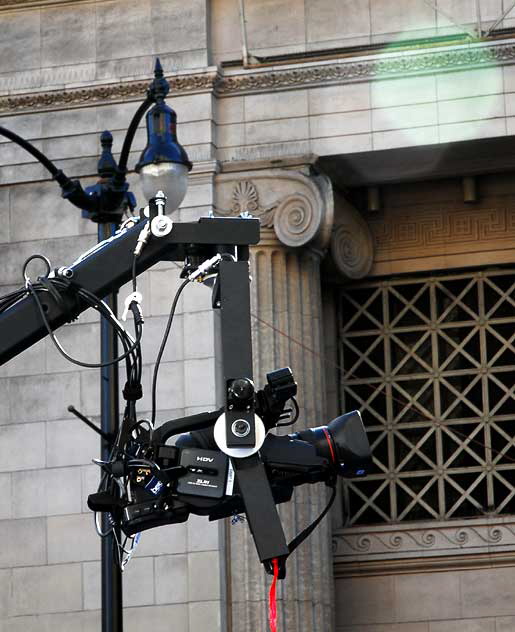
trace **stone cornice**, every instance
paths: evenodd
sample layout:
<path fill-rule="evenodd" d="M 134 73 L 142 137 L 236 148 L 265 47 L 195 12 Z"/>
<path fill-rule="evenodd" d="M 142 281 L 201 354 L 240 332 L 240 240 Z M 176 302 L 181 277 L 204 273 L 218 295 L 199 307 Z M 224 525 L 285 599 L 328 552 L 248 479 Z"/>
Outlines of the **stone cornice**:
<path fill-rule="evenodd" d="M 343 60 L 328 62 L 308 63 L 283 68 L 279 66 L 234 72 L 223 77 L 217 91 L 223 95 L 251 92 L 258 92 L 354 82 L 378 80 L 470 69 L 515 63 L 515 40 L 505 40 L 501 42 L 475 43 L 463 44 L 450 47 L 392 52 L 386 46 L 384 51 L 360 57 L 349 57 Z"/>
<path fill-rule="evenodd" d="M 361 81 L 369 81 L 462 70 L 515 63 L 515 40 L 506 40 L 502 42 L 473 43 L 435 49 L 427 49 L 396 52 L 389 52 L 387 46 L 383 52 L 361 57 L 352 57 L 338 62 L 311 64 L 299 67 L 283 69 L 276 67 L 267 71 L 224 77 L 222 90 L 225 94 L 249 91 L 253 92 L 307 86 L 315 84 L 342 83 Z"/>
<path fill-rule="evenodd" d="M 75 87 L 64 89 L 26 93 L 22 93 L 0 96 L 0 111 L 35 110 L 49 110 L 113 101 L 125 101 L 133 99 L 143 100 L 151 78 L 148 79 L 115 83 Z M 168 77 L 172 94 L 177 95 L 209 91 L 213 91 L 218 75 L 216 71 L 211 68 L 204 72 L 195 72 Z"/>
<path fill-rule="evenodd" d="M 483 553 L 452 556 L 390 560 L 349 562 L 336 561 L 334 565 L 334 578 L 346 578 L 358 576 L 376 576 L 398 574 L 423 573 L 442 571 L 458 571 L 485 568 L 515 567 L 515 553 Z"/>
<path fill-rule="evenodd" d="M 310 62 L 283 66 L 259 67 L 248 69 L 230 69 L 225 72 L 210 68 L 203 71 L 182 72 L 169 78 L 172 94 L 179 95 L 207 91 L 215 93 L 220 97 L 242 94 L 293 89 L 323 85 L 376 80 L 511 64 L 515 63 L 515 40 L 504 40 L 495 42 L 473 43 L 442 48 L 390 52 L 386 48 L 384 52 L 358 57 L 350 57 L 334 61 Z M 0 111 L 7 111 L 49 109 L 76 106 L 105 101 L 117 101 L 141 98 L 145 93 L 149 78 L 139 80 L 77 87 L 48 91 L 34 91 L 30 93 L 12 93 L 0 97 Z"/>

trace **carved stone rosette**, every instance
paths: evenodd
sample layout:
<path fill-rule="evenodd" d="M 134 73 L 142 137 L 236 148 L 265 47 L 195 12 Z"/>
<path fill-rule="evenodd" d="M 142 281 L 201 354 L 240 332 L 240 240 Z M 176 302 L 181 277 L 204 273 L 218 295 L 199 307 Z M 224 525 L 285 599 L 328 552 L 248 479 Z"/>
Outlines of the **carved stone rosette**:
<path fill-rule="evenodd" d="M 216 176 L 215 213 L 224 216 L 250 215 L 261 220 L 261 242 L 251 249 L 252 282 L 251 293 L 253 324 L 254 376 L 257 384 L 262 384 L 268 371 L 285 366 L 291 366 L 299 387 L 300 427 L 324 425 L 327 421 L 324 378 L 320 265 L 323 255 L 331 249 L 339 233 L 333 234 L 335 222 L 335 203 L 343 205 L 334 195 L 331 183 L 325 176 L 311 176 L 301 171 L 270 169 L 241 174 L 223 174 Z M 332 560 L 330 524 L 326 519 L 288 561 L 287 579 L 279 585 L 279 628 L 305 632 L 334 629 L 333 614 Z M 233 632 L 266 629 L 268 581 L 258 560 L 248 528 L 229 527 L 232 625 Z M 294 501 L 278 507 L 288 540 L 292 538 L 313 521 L 322 511 L 327 501 L 326 489 L 322 484 L 296 488 Z M 360 229 L 359 218 L 349 212 L 348 222 L 338 224 L 355 233 Z M 343 268 L 369 271 L 368 267 L 342 256 Z"/>

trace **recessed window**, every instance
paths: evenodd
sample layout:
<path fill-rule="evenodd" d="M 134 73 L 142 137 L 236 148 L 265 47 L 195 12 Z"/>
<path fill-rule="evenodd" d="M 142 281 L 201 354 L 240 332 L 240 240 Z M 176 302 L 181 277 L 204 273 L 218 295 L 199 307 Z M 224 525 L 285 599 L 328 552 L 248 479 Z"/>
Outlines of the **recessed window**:
<path fill-rule="evenodd" d="M 339 312 L 340 324 L 341 406 L 344 411 L 359 409 L 362 414 L 373 450 L 374 470 L 367 478 L 344 483 L 343 493 L 346 524 L 372 524 L 424 520 L 436 520 L 515 513 L 515 270 L 487 270 L 473 273 L 383 281 L 347 286 L 341 291 Z"/>

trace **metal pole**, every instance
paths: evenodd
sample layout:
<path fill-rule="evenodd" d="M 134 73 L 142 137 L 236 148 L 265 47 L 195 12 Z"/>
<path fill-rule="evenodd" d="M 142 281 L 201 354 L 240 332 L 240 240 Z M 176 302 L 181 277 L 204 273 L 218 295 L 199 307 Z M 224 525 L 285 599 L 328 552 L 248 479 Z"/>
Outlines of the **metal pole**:
<path fill-rule="evenodd" d="M 482 20 L 481 13 L 480 0 L 476 0 L 476 15 L 477 27 L 478 37 L 482 38 Z"/>
<path fill-rule="evenodd" d="M 123 632 L 122 589 L 122 577 L 115 550 L 115 537 L 113 533 L 101 539 L 101 586 L 102 632 Z M 111 436 L 116 436 L 119 427 L 118 364 L 101 368 L 101 430 Z M 118 356 L 118 342 L 114 330 L 104 318 L 101 318 L 101 362 L 107 362 Z M 98 223 L 98 240 L 102 241 L 113 235 L 117 228 L 117 223 Z M 117 316 L 117 291 L 113 291 L 104 299 L 109 305 L 113 312 Z M 102 460 L 108 460 L 110 455 L 110 446 L 105 440 L 101 438 L 101 456 Z M 107 531 L 111 526 L 108 520 L 108 514 L 102 512 L 102 531 Z M 120 530 L 116 529 L 116 536 L 120 542 Z"/>

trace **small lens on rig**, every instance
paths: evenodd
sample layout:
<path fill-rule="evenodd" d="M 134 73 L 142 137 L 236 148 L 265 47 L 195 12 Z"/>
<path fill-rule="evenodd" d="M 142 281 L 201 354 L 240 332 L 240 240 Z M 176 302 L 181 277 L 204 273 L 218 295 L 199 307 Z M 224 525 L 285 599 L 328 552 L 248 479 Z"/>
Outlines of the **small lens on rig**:
<path fill-rule="evenodd" d="M 234 435 L 241 438 L 247 436 L 250 432 L 250 426 L 249 422 L 243 419 L 239 419 L 234 421 L 231 427 L 231 429 Z"/>

